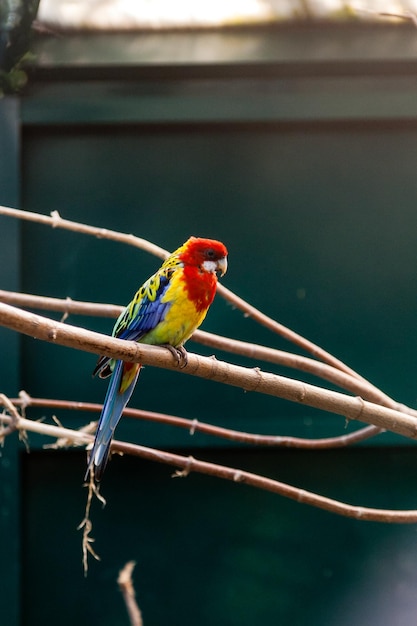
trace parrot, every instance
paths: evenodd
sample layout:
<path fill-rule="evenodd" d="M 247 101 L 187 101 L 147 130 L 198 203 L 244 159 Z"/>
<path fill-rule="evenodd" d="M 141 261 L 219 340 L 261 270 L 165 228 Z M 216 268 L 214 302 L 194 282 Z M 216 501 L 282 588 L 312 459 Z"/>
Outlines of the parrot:
<path fill-rule="evenodd" d="M 164 346 L 171 352 L 181 368 L 187 365 L 187 353 L 183 345 L 202 323 L 215 296 L 218 272 L 222 277 L 226 272 L 228 264 L 228 251 L 224 244 L 216 240 L 192 236 L 181 246 L 168 256 L 161 266 L 138 290 L 131 301 L 121 313 L 114 326 L 112 336 L 122 339 L 152 345 Z M 103 475 L 110 451 L 111 442 L 118 423 L 135 387 L 142 366 L 138 363 L 131 363 L 101 355 L 92 374 L 103 378 L 110 378 L 88 463 L 85 480 L 93 470 L 94 478 L 98 483 Z"/>

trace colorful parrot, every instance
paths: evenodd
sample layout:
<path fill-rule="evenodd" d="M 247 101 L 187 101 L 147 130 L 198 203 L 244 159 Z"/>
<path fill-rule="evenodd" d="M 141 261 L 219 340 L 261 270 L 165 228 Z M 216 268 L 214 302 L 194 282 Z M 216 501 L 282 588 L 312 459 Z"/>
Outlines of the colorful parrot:
<path fill-rule="evenodd" d="M 136 293 L 133 299 L 120 315 L 114 327 L 112 336 L 142 343 L 168 347 L 181 367 L 187 364 L 187 355 L 184 344 L 203 321 L 214 298 L 217 284 L 217 271 L 222 277 L 227 269 L 227 249 L 221 242 L 210 239 L 191 237 L 165 260 L 160 269 L 148 279 Z M 141 364 L 125 362 L 101 355 L 93 373 L 101 378 L 111 377 L 97 429 L 94 444 L 90 454 L 86 476 L 94 466 L 94 476 L 97 481 L 101 479 L 108 459 L 112 438 L 117 425 L 134 389 L 141 368 Z"/>

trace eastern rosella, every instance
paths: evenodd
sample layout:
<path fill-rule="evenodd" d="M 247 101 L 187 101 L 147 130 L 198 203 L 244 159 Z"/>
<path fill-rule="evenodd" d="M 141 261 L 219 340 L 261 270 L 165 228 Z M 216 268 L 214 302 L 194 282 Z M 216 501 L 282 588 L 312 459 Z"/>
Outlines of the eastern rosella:
<path fill-rule="evenodd" d="M 166 347 L 172 352 L 179 364 L 186 365 L 187 355 L 183 345 L 203 321 L 215 295 L 218 271 L 222 277 L 227 269 L 227 249 L 221 242 L 209 239 L 192 237 L 166 259 L 159 270 L 148 279 L 136 293 L 133 299 L 123 311 L 116 322 L 112 335 L 117 338 Z M 93 466 L 95 479 L 101 480 L 108 458 L 112 438 L 117 425 L 134 389 L 141 368 L 140 364 L 126 362 L 101 356 L 92 375 L 98 374 L 102 379 L 111 376 L 97 429 L 94 444 L 91 451 L 86 477 Z"/>

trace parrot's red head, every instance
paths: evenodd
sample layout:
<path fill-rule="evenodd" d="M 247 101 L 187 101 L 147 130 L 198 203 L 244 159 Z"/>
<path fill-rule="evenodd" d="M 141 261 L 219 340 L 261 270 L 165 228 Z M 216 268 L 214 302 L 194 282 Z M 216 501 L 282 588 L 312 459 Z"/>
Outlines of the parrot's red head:
<path fill-rule="evenodd" d="M 219 272 L 222 277 L 227 272 L 227 259 L 228 251 L 224 244 L 216 240 L 208 239 L 204 238 L 190 237 L 179 250 L 179 258 L 183 261 L 185 265 L 196 267 L 201 271 L 214 274 Z"/>

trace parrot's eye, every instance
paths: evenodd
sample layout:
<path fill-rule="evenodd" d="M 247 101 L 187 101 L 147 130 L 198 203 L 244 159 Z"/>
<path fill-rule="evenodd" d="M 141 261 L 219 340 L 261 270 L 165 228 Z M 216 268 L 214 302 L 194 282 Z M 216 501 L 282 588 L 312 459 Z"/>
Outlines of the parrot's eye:
<path fill-rule="evenodd" d="M 215 252 L 212 248 L 208 248 L 210 249 L 207 249 L 205 254 L 208 259 L 212 259 L 215 258 Z"/>

